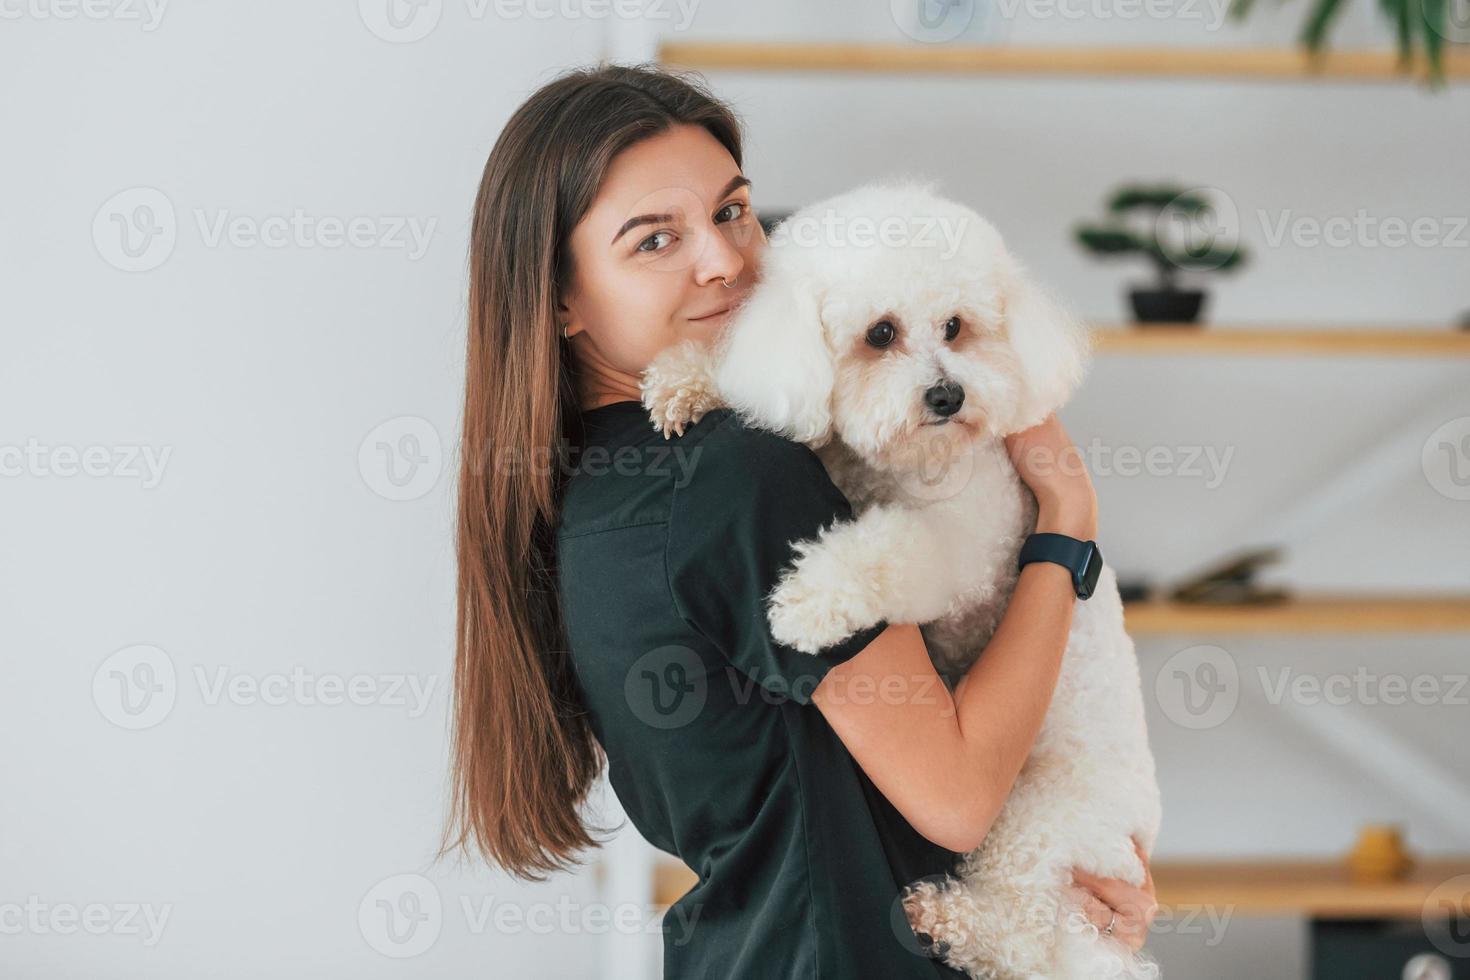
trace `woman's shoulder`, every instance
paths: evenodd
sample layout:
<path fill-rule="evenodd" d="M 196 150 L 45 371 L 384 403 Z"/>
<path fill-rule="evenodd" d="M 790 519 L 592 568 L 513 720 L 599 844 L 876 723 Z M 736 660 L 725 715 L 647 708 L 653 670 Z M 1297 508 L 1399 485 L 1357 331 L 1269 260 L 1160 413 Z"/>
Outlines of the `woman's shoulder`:
<path fill-rule="evenodd" d="M 690 460 L 688 488 L 697 488 L 699 493 L 733 501 L 737 494 L 755 489 L 811 489 L 813 484 L 830 486 L 830 479 L 818 456 L 810 447 L 749 423 L 731 408 L 719 408 L 706 413 L 694 426 L 686 429 L 682 448 Z"/>

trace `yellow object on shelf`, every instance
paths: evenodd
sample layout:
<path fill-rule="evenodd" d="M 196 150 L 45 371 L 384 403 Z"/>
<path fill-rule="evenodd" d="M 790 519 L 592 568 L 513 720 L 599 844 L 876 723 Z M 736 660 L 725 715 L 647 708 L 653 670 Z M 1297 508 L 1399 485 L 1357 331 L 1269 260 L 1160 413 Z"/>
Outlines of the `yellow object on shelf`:
<path fill-rule="evenodd" d="M 1395 825 L 1367 825 L 1361 831 L 1358 839 L 1347 860 L 1354 881 L 1364 883 L 1394 881 L 1404 878 L 1414 863 L 1405 849 L 1399 827 Z"/>

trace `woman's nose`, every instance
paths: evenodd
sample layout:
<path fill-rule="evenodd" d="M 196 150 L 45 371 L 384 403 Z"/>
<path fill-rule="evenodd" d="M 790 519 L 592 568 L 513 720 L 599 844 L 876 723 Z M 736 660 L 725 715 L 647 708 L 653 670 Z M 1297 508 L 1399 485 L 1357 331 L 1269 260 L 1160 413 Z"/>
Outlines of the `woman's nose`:
<path fill-rule="evenodd" d="M 707 234 L 705 249 L 696 268 L 696 277 L 699 284 L 713 283 L 725 280 L 733 285 L 743 273 L 747 264 L 738 242 L 734 241 L 716 227 Z"/>

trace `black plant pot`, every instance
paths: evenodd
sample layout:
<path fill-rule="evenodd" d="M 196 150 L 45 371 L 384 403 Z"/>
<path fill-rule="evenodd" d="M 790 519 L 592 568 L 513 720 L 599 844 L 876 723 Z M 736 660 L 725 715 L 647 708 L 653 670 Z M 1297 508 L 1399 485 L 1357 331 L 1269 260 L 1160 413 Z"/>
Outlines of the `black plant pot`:
<path fill-rule="evenodd" d="M 1203 290 L 1178 290 L 1130 289 L 1129 296 L 1136 320 L 1142 323 L 1195 323 L 1201 314 L 1206 294 Z"/>

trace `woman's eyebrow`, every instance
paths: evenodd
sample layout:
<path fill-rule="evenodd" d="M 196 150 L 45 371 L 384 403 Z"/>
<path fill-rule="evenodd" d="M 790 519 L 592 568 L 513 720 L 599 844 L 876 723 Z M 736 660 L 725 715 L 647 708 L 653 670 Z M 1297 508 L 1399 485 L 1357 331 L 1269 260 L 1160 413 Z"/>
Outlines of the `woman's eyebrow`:
<path fill-rule="evenodd" d="M 663 223 L 674 220 L 674 216 L 670 214 L 645 214 L 628 219 L 618 231 L 610 242 L 610 246 L 616 243 L 623 234 L 635 227 L 647 224 Z M 742 175 L 736 175 L 716 197 L 722 198 L 727 196 L 740 187 L 748 187 L 753 186 L 752 181 Z"/>

